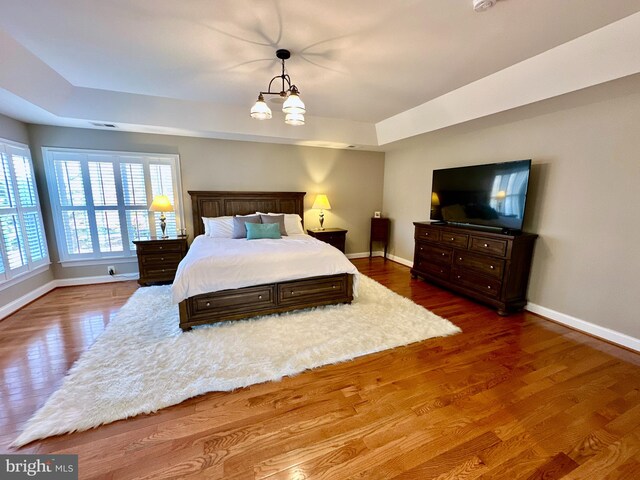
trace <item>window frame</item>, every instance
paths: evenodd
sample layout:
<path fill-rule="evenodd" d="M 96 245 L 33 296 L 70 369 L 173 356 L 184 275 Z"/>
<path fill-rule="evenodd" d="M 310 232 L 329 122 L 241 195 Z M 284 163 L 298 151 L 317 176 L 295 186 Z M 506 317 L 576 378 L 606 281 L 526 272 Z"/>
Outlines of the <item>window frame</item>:
<path fill-rule="evenodd" d="M 154 237 L 157 230 L 156 217 L 153 212 L 148 211 L 153 196 L 149 165 L 154 164 L 168 165 L 172 168 L 174 200 L 174 208 L 177 230 L 184 227 L 184 215 L 182 201 L 182 188 L 180 174 L 180 159 L 178 154 L 170 154 L 52 147 L 42 147 L 44 161 L 55 233 L 58 248 L 59 262 L 64 266 L 74 266 L 95 265 L 114 261 L 118 263 L 135 261 L 136 251 L 130 245 L 128 226 L 126 220 L 126 210 L 146 210 L 150 234 Z M 55 166 L 55 160 L 80 161 L 85 199 L 85 206 L 66 207 L 61 205 Z M 63 220 L 63 211 L 71 209 L 86 211 L 90 228 L 91 243 L 94 251 L 90 253 L 69 253 Z M 91 180 L 89 172 L 89 162 L 106 162 L 112 165 L 115 182 L 117 206 L 94 205 Z M 95 213 L 99 211 L 117 211 L 119 220 L 122 245 L 122 251 L 110 252 L 101 252 Z M 134 163 L 143 165 L 146 205 L 129 206 L 125 201 L 121 164 Z"/>
<path fill-rule="evenodd" d="M 16 204 L 12 207 L 0 207 L 0 215 L 16 215 L 17 217 L 26 260 L 23 266 L 11 269 L 1 223 L 0 226 L 0 257 L 4 271 L 0 273 L 0 290 L 7 288 L 29 277 L 47 270 L 51 262 L 48 247 L 34 166 L 29 146 L 22 143 L 0 138 L 0 153 L 9 156 L 8 171 L 11 182 L 12 194 Z M 18 181 L 16 175 L 13 154 L 27 159 L 35 203 L 34 207 L 22 205 L 22 199 L 18 190 Z M 27 232 L 25 216 L 29 214 L 36 214 L 36 219 L 41 235 L 40 247 L 44 249 L 44 254 L 41 259 L 33 261 Z"/>

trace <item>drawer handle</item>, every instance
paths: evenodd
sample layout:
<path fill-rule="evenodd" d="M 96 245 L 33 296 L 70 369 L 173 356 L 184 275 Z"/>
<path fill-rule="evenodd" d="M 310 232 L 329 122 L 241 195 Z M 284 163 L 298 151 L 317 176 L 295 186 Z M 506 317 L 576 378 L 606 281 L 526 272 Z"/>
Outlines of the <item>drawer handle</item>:
<path fill-rule="evenodd" d="M 263 298 L 261 294 L 260 296 L 259 294 L 258 299 L 262 299 Z"/>
<path fill-rule="evenodd" d="M 336 286 L 336 285 L 332 285 L 332 289 L 338 288 Z"/>
<path fill-rule="evenodd" d="M 293 295 L 295 294 L 295 291 L 291 291 L 290 294 Z"/>
<path fill-rule="evenodd" d="M 492 270 L 493 270 L 496 268 L 492 265 L 491 264 L 489 268 Z"/>
<path fill-rule="evenodd" d="M 457 275 L 457 279 L 461 279 L 461 276 L 459 275 Z"/>
<path fill-rule="evenodd" d="M 493 289 L 492 288 L 490 285 L 486 287 L 489 289 Z"/>
<path fill-rule="evenodd" d="M 440 273 L 444 273 L 444 272 L 441 268 Z"/>
<path fill-rule="evenodd" d="M 160 246 L 159 249 L 162 250 L 163 248 L 163 246 Z"/>
<path fill-rule="evenodd" d="M 459 261 L 462 261 L 464 259 L 461 257 L 459 257 Z"/>
<path fill-rule="evenodd" d="M 425 233 L 424 236 L 429 236 L 429 233 Z"/>
<path fill-rule="evenodd" d="M 423 247 L 420 247 L 420 251 L 423 251 Z"/>
<path fill-rule="evenodd" d="M 210 302 L 207 302 L 206 305 L 208 307 L 210 307 Z"/>
<path fill-rule="evenodd" d="M 165 269 L 162 269 L 162 272 L 165 272 Z"/>
<path fill-rule="evenodd" d="M 446 256 L 446 254 L 445 253 L 441 253 L 441 256 Z"/>
<path fill-rule="evenodd" d="M 450 237 L 450 241 L 454 241 L 454 237 Z"/>
<path fill-rule="evenodd" d="M 486 243 L 485 242 L 483 246 L 485 247 L 487 247 L 490 246 Z"/>
<path fill-rule="evenodd" d="M 164 257 L 161 257 L 161 261 L 164 261 Z"/>

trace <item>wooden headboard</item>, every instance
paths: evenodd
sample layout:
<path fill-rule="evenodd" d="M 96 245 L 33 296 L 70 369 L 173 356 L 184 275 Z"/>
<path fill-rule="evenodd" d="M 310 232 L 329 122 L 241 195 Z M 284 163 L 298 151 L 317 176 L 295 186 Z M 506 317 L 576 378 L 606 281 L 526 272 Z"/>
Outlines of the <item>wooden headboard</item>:
<path fill-rule="evenodd" d="M 194 232 L 194 237 L 204 233 L 204 227 L 201 217 L 211 217 L 241 215 L 251 214 L 256 212 L 295 213 L 304 219 L 304 197 L 307 192 L 235 192 L 213 191 L 188 191 L 191 197 Z"/>

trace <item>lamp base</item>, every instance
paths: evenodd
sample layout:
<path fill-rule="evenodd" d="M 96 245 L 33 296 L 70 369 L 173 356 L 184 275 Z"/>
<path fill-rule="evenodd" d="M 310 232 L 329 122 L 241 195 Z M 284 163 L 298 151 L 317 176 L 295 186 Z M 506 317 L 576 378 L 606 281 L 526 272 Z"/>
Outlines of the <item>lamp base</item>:
<path fill-rule="evenodd" d="M 166 235 L 166 218 L 163 212 L 160 217 L 161 225 L 160 223 L 162 235 L 162 237 L 160 238 L 164 239 L 168 238 L 168 235 Z"/>
<path fill-rule="evenodd" d="M 321 213 L 319 215 L 319 220 L 320 226 L 319 230 L 324 230 L 323 224 L 324 222 L 324 213 L 321 209 Z"/>

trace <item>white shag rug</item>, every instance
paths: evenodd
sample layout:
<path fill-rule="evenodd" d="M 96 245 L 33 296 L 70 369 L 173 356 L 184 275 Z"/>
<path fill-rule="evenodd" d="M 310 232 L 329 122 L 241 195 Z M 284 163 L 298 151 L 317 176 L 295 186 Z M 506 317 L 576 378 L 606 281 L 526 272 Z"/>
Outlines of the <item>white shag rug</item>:
<path fill-rule="evenodd" d="M 140 288 L 121 309 L 92 347 L 82 355 L 69 371 L 61 386 L 29 421 L 12 446 L 22 446 L 34 440 L 58 434 L 83 430 L 140 414 L 153 412 L 210 391 L 228 391 L 258 383 L 277 380 L 319 366 L 341 362 L 360 356 L 438 336 L 452 335 L 461 331 L 457 326 L 381 285 L 361 274 L 358 297 L 349 305 L 337 305 L 194 328 L 191 332 L 182 333 L 178 325 L 178 307 L 171 304 L 170 285 Z"/>

